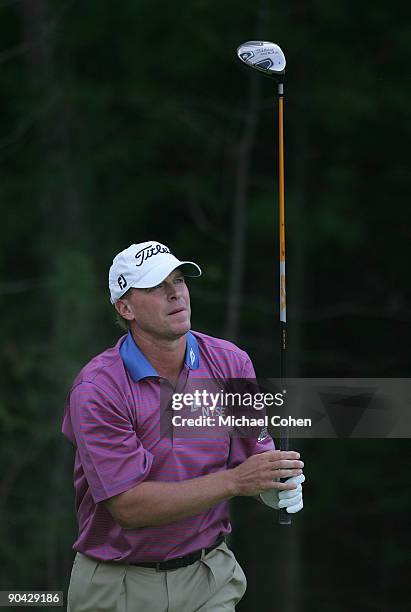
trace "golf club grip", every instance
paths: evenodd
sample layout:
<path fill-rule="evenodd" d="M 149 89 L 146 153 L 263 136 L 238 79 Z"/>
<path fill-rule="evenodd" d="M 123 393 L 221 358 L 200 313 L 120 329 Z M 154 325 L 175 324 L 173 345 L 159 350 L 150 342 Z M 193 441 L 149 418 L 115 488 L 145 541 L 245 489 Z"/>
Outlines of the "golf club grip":
<path fill-rule="evenodd" d="M 281 381 L 283 390 L 286 391 L 285 380 L 285 371 L 286 365 L 285 361 L 287 341 L 286 326 L 285 322 L 282 320 L 280 325 L 281 336 L 280 340 L 281 344 L 281 359 L 280 363 L 281 373 Z M 280 429 L 280 450 L 290 450 L 290 440 L 287 426 Z M 278 516 L 278 525 L 291 525 L 291 517 L 285 509 L 286 508 L 280 508 Z M 286 399 L 284 405 L 286 405 L 287 401 Z M 284 482 L 285 478 L 281 480 Z"/>
<path fill-rule="evenodd" d="M 291 525 L 291 517 L 284 508 L 279 509 L 278 521 L 279 525 Z M 280 450 L 289 450 L 289 440 L 288 436 L 286 432 L 282 432 L 282 436 L 280 439 Z"/>

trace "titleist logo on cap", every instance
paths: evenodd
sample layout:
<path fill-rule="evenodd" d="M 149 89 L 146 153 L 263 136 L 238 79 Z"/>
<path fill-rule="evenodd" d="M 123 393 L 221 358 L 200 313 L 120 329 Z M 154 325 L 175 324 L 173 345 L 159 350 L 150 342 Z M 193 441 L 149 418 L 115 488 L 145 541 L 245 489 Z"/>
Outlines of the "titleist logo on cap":
<path fill-rule="evenodd" d="M 147 260 L 153 256 L 162 253 L 171 253 L 168 248 L 160 244 L 150 245 L 142 249 L 135 254 L 136 266 L 140 266 Z"/>

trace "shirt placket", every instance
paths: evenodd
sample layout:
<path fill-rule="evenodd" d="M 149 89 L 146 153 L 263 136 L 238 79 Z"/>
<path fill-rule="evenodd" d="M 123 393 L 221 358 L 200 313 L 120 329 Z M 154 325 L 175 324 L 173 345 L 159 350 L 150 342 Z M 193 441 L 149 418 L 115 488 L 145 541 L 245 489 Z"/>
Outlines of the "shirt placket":
<path fill-rule="evenodd" d="M 174 388 L 168 379 L 162 378 L 159 379 L 160 385 L 160 398 L 161 420 L 161 438 L 168 435 L 172 446 L 174 446 L 174 428 L 172 422 L 172 417 L 177 413 L 173 408 L 173 395 L 176 393 L 184 393 L 187 383 L 190 371 L 185 363 Z"/>

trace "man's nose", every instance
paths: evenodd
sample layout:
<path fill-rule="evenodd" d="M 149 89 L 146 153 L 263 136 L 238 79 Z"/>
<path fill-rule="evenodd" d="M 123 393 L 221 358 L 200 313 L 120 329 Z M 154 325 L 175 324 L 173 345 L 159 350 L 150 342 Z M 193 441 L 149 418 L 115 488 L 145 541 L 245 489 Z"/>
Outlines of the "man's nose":
<path fill-rule="evenodd" d="M 168 298 L 171 299 L 175 299 L 179 297 L 181 293 L 181 288 L 178 284 L 170 283 L 167 288 Z"/>

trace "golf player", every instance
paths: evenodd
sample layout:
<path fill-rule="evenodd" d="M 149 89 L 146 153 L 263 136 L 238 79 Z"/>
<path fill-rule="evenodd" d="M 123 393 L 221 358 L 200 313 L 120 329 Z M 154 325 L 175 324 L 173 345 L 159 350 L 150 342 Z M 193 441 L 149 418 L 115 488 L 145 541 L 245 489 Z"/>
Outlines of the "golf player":
<path fill-rule="evenodd" d="M 94 357 L 81 371 L 73 383 L 66 402 L 62 431 L 75 447 L 74 484 L 79 533 L 73 547 L 76 552 L 68 594 L 68 612 L 181 612 L 233 610 L 247 588 L 244 573 L 224 539 L 231 530 L 227 502 L 235 496 L 256 496 L 273 509 L 281 507 L 292 513 L 302 509 L 303 464 L 297 451 L 276 451 L 270 435 L 235 439 L 231 436 L 178 438 L 178 434 L 161 435 L 160 388 L 183 392 L 190 379 L 254 378 L 255 374 L 248 355 L 231 343 L 190 330 L 190 297 L 185 278 L 202 274 L 196 263 L 178 260 L 164 244 L 154 241 L 132 245 L 116 256 L 109 272 L 110 300 L 129 331 L 113 347 Z"/>

